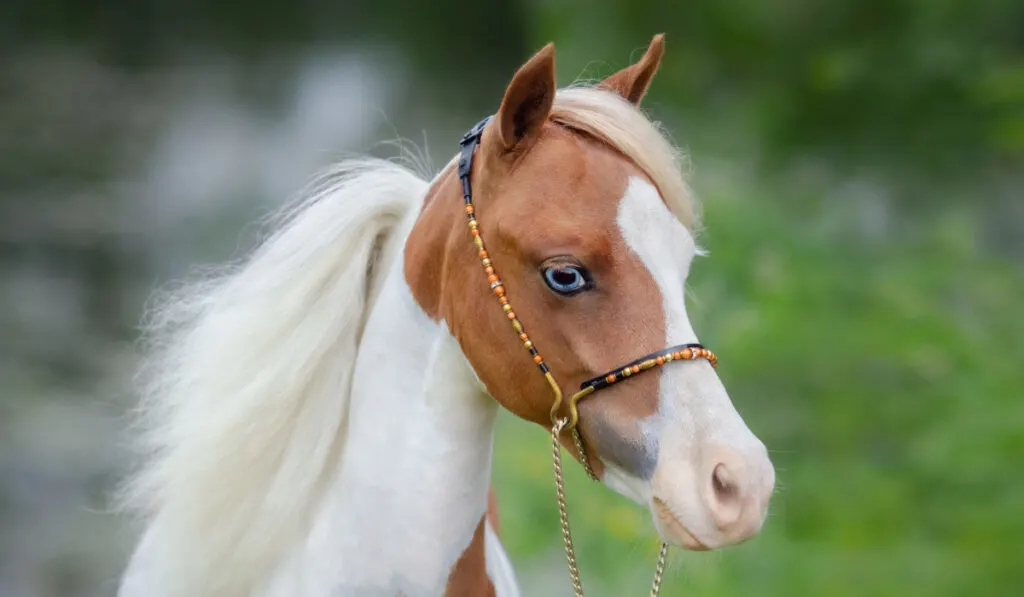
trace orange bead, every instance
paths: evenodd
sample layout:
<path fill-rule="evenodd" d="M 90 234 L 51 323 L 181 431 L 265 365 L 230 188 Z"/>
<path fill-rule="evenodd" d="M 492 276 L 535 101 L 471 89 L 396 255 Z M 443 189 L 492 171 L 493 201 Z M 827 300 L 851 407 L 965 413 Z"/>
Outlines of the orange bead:
<path fill-rule="evenodd" d="M 485 269 L 485 273 L 490 274 L 494 274 L 494 270 L 493 267 L 489 266 L 486 266 Z"/>
<path fill-rule="evenodd" d="M 508 300 L 507 297 L 503 296 L 499 296 L 499 303 L 503 305 L 507 305 L 508 304 Z"/>
<path fill-rule="evenodd" d="M 521 333 L 519 336 L 522 341 L 524 341 L 528 340 L 528 335 L 524 332 L 525 333 Z"/>
<path fill-rule="evenodd" d="M 481 249 L 478 254 L 480 258 L 487 258 L 488 256 L 488 254 L 486 250 Z"/>
<path fill-rule="evenodd" d="M 693 355 L 691 349 L 687 348 L 688 349 L 684 349 L 681 353 L 681 358 L 686 359 L 690 359 Z"/>
<path fill-rule="evenodd" d="M 509 311 L 506 315 L 507 315 L 508 319 L 512 320 L 516 318 L 516 316 L 514 312 L 513 311 Z"/>
<path fill-rule="evenodd" d="M 494 288 L 494 293 L 498 296 L 504 296 L 505 292 L 503 286 L 498 286 Z"/>
<path fill-rule="evenodd" d="M 655 360 L 656 364 L 660 366 L 661 365 L 663 365 L 665 361 L 664 358 L 659 356 Z"/>
<path fill-rule="evenodd" d="M 543 360 L 540 354 L 533 356 L 533 359 L 536 364 L 540 364 Z"/>
<path fill-rule="evenodd" d="M 471 235 L 475 236 L 479 236 L 479 230 L 475 228 L 474 228 L 472 229 L 471 230 Z"/>
<path fill-rule="evenodd" d="M 487 277 L 489 283 L 493 283 L 498 281 L 498 279 L 496 275 L 492 274 Z"/>
<path fill-rule="evenodd" d="M 604 379 L 609 383 L 613 383 L 617 380 L 614 374 L 610 374 Z"/>
<path fill-rule="evenodd" d="M 630 368 L 633 373 L 637 373 L 641 370 L 640 369 L 638 365 L 634 365 Z"/>
<path fill-rule="evenodd" d="M 673 353 L 673 358 L 676 360 L 682 360 L 684 357 L 682 352 L 677 351 Z"/>
<path fill-rule="evenodd" d="M 466 205 L 465 208 L 465 213 L 470 214 L 474 213 L 474 209 L 473 205 Z"/>

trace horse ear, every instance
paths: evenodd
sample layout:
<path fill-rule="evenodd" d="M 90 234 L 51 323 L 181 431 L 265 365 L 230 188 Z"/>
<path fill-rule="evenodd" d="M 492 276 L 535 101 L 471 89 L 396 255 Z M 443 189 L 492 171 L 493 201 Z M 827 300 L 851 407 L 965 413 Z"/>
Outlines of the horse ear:
<path fill-rule="evenodd" d="M 500 141 L 506 150 L 521 149 L 532 143 L 551 110 L 556 90 L 554 58 L 554 44 L 550 43 L 545 46 L 519 69 L 514 75 L 507 88 L 496 117 L 497 130 Z"/>
<path fill-rule="evenodd" d="M 664 50 L 664 34 L 657 34 L 653 38 L 644 56 L 636 63 L 619 71 L 605 79 L 597 86 L 617 92 L 634 105 L 638 105 L 645 94 L 660 63 Z"/>

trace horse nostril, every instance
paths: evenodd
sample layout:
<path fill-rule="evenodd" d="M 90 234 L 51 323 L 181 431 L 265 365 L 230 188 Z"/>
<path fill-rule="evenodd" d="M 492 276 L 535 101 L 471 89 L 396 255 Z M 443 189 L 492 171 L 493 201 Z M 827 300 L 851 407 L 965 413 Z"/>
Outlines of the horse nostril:
<path fill-rule="evenodd" d="M 715 496 L 719 502 L 728 502 L 738 500 L 738 488 L 730 473 L 724 464 L 718 464 L 715 468 L 712 475 L 712 482 Z"/>
<path fill-rule="evenodd" d="M 711 488 L 708 505 L 717 527 L 721 530 L 727 532 L 738 523 L 742 516 L 744 508 L 741 484 L 734 470 L 724 462 L 719 462 L 712 470 L 710 482 Z"/>

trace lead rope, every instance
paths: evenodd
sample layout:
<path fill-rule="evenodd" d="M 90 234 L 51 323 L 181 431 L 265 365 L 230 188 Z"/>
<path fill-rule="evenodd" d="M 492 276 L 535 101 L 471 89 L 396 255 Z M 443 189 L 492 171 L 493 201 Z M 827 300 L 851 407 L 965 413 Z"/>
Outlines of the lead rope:
<path fill-rule="evenodd" d="M 553 463 L 556 491 L 562 534 L 568 569 L 574 592 L 575 597 L 584 597 L 582 582 L 579 573 L 571 531 L 568 517 L 564 491 L 564 483 L 561 452 L 562 448 L 559 438 L 561 432 L 569 421 L 569 418 L 559 418 L 551 430 Z M 668 544 L 662 542 L 654 574 L 650 596 L 655 597 L 659 596 L 668 550 Z M 581 439 L 575 426 L 572 430 L 573 437 L 581 462 L 589 477 L 593 480 L 597 480 L 589 464 L 589 460 L 583 450 Z"/>
<path fill-rule="evenodd" d="M 583 589 L 577 564 L 571 531 L 568 518 L 564 490 L 561 453 L 561 445 L 559 439 L 559 434 L 564 426 L 568 421 L 565 417 L 557 421 L 552 429 L 552 449 L 556 491 L 562 534 L 569 573 L 576 597 L 584 597 Z"/>

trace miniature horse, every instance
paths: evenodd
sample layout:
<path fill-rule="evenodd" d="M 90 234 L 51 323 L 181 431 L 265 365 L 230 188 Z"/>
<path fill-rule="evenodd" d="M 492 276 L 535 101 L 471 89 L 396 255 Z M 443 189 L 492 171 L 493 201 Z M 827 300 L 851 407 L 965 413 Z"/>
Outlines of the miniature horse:
<path fill-rule="evenodd" d="M 282 212 L 273 234 L 242 263 L 166 297 L 147 321 L 148 356 L 142 368 L 142 465 L 126 487 L 125 504 L 140 513 L 146 528 L 122 578 L 121 597 L 279 597 L 519 595 L 513 570 L 487 515 L 494 420 L 499 407 L 549 428 L 554 396 L 652 351 L 698 340 L 686 313 L 683 288 L 695 254 L 696 207 L 679 169 L 678 153 L 638 108 L 662 57 L 663 39 L 657 35 L 641 60 L 593 86 L 556 90 L 553 46 L 549 44 L 515 72 L 493 118 L 478 130 L 463 177 L 456 158 L 429 182 L 390 161 L 347 161 L 314 183 L 299 203 Z M 595 477 L 618 493 L 649 507 L 656 530 L 667 543 L 699 551 L 744 542 L 761 529 L 774 483 L 774 471 L 765 449 L 733 407 L 707 351 L 696 347 L 684 362 L 671 350 L 641 362 L 652 371 L 609 386 L 579 403 L 577 431 Z M 578 460 L 583 455 L 567 435 L 558 437 Z M 641 370 L 629 364 L 619 378 Z"/>

